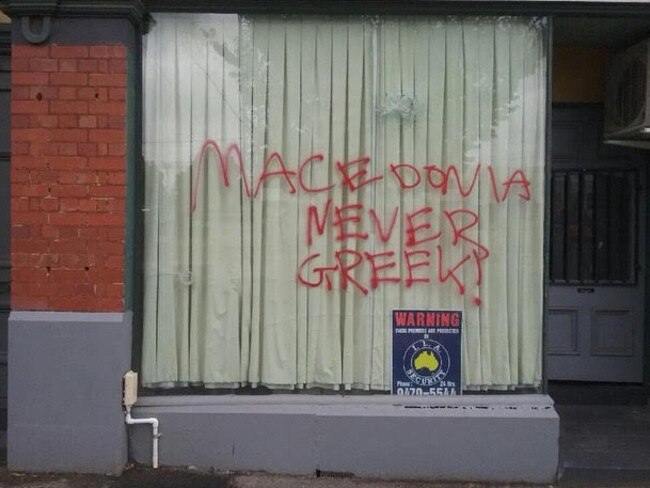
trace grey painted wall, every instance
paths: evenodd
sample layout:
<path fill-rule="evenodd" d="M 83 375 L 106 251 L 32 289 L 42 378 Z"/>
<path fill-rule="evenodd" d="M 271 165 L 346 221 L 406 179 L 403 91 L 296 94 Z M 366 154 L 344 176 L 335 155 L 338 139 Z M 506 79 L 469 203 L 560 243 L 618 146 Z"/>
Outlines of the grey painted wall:
<path fill-rule="evenodd" d="M 28 471 L 83 472 L 119 474 L 127 462 L 127 436 L 122 408 L 122 376 L 130 367 L 131 339 L 131 315 L 118 313 L 85 313 L 11 312 L 9 322 L 9 385 L 8 466 L 11 470 Z"/>
<path fill-rule="evenodd" d="M 416 479 L 551 482 L 555 479 L 558 463 L 559 419 L 549 398 L 541 395 L 468 396 L 451 398 L 409 398 L 385 396 L 347 397 L 333 396 L 274 395 L 265 397 L 223 396 L 201 397 L 143 397 L 134 411 L 134 417 L 158 417 L 162 434 L 159 447 L 160 465 L 213 467 L 224 470 L 260 470 L 283 473 L 312 474 L 316 471 L 347 473 L 359 476 L 401 479 Z M 131 426 L 131 456 L 139 463 L 151 465 L 151 428 L 147 426 Z"/>

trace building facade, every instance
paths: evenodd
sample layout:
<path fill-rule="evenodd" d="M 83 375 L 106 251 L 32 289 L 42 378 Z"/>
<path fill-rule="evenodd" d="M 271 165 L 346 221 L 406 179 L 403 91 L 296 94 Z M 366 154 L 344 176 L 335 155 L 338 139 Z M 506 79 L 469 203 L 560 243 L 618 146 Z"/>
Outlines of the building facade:
<path fill-rule="evenodd" d="M 559 419 L 548 394 L 548 381 L 628 385 L 645 393 L 647 378 L 645 202 L 646 163 L 643 136 L 615 133 L 611 107 L 644 106 L 645 91 L 613 90 L 606 66 L 650 33 L 650 4 L 643 2 L 372 2 L 185 2 L 182 7 L 166 1 L 82 2 L 0 2 L 8 18 L 3 52 L 12 56 L 0 93 L 10 98 L 6 149 L 0 148 L 11 203 L 3 238 L 10 242 L 11 310 L 8 320 L 8 461 L 10 469 L 120 473 L 129 458 L 145 465 L 151 461 L 151 428 L 124 425 L 121 378 L 129 368 L 140 373 L 140 396 L 132 415 L 160 419 L 160 464 L 298 473 L 335 472 L 376 477 L 548 482 L 557 476 Z M 461 348 L 455 356 L 427 335 L 413 353 L 396 359 L 393 334 L 395 312 L 427 334 L 426 310 L 462 314 Z M 401 366 L 417 388 L 401 388 L 392 381 Z M 459 367 L 458 396 L 449 370 Z"/>

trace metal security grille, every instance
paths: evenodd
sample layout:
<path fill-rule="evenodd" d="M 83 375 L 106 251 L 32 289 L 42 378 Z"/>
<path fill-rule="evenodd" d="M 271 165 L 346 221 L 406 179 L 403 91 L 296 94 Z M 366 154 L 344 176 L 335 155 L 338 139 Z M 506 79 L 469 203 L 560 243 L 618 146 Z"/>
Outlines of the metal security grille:
<path fill-rule="evenodd" d="M 551 206 L 551 235 L 550 277 L 553 284 L 580 285 L 584 284 L 629 285 L 636 283 L 636 238 L 638 173 L 633 170 L 556 170 L 552 173 Z"/>

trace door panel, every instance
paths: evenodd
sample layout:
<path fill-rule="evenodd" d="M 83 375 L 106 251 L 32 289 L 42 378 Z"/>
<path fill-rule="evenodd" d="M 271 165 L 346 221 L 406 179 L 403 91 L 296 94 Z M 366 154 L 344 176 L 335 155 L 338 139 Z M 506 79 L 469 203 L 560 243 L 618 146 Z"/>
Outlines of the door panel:
<path fill-rule="evenodd" d="M 643 380 L 644 265 L 645 221 L 645 154 L 631 149 L 616 147 L 602 147 L 602 116 L 599 107 L 555 107 L 553 113 L 553 151 L 551 191 L 551 241 L 548 328 L 547 337 L 548 379 L 553 380 L 599 381 L 635 383 Z"/>

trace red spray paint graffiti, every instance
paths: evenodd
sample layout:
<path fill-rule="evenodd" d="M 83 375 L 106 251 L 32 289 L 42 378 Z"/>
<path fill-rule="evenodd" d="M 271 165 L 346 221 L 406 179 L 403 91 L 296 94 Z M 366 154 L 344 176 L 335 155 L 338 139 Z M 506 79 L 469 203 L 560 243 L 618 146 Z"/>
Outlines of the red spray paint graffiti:
<path fill-rule="evenodd" d="M 369 188 L 382 182 L 385 186 L 395 184 L 400 192 L 420 189 L 439 192 L 441 198 L 455 194 L 456 205 L 475 194 L 482 174 L 489 180 L 490 198 L 496 205 L 511 200 L 527 202 L 532 198 L 531 183 L 523 169 L 517 168 L 499 179 L 493 166 L 476 164 L 470 172 L 470 180 L 464 183 L 457 166 L 418 165 L 404 162 L 388 164 L 389 178 L 382 174 L 372 174 L 371 158 L 363 156 L 345 161 L 335 161 L 326 185 L 313 186 L 307 173 L 326 162 L 324 154 L 314 153 L 301 160 L 294 171 L 279 152 L 273 152 L 263 161 L 261 173 L 255 179 L 248 175 L 240 147 L 236 144 L 230 144 L 224 152 L 215 140 L 207 140 L 202 146 L 195 169 L 191 198 L 192 213 L 197 210 L 198 193 L 202 190 L 205 168 L 214 153 L 219 164 L 221 181 L 224 188 L 231 187 L 230 168 L 233 162 L 238 170 L 243 196 L 250 199 L 260 198 L 268 182 L 274 179 L 287 193 L 324 194 L 325 201 L 318 205 L 312 203 L 306 207 L 306 244 L 309 249 L 320 239 L 329 242 L 328 249 L 337 244 L 328 257 L 321 252 L 312 252 L 299 263 L 295 278 L 299 283 L 310 288 L 322 288 L 327 291 L 353 289 L 365 295 L 382 285 L 401 284 L 407 288 L 420 284 L 450 283 L 459 295 L 465 295 L 469 286 L 478 291 L 483 281 L 485 261 L 490 257 L 490 249 L 478 240 L 480 219 L 478 214 L 464 207 L 435 209 L 427 205 L 404 212 L 397 206 L 380 211 L 361 202 L 370 198 Z M 359 192 L 358 203 L 334 204 L 331 194 L 338 187 L 351 194 Z M 377 248 L 361 250 L 361 243 L 372 241 Z M 478 294 L 471 299 L 477 307 L 482 302 Z"/>

